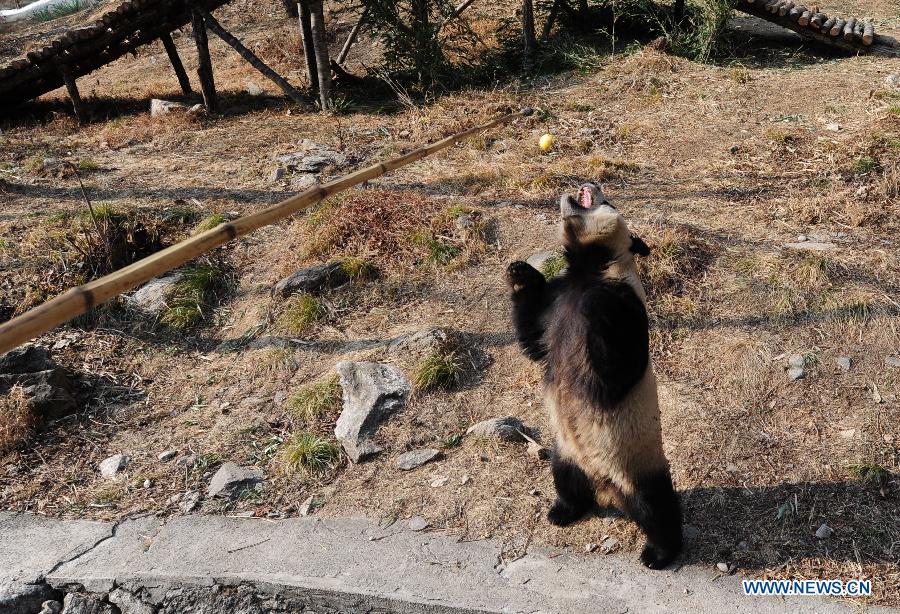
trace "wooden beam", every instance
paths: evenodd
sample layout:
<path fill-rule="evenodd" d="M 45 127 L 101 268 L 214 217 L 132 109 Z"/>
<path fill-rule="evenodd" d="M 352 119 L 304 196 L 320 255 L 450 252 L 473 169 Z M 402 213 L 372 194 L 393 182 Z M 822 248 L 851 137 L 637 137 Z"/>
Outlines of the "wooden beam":
<path fill-rule="evenodd" d="M 336 60 L 336 64 L 342 64 L 345 60 L 367 18 L 369 11 L 369 6 L 366 6 L 363 12 L 349 34 Z"/>
<path fill-rule="evenodd" d="M 200 81 L 204 104 L 209 112 L 215 112 L 217 108 L 217 98 L 211 60 L 209 52 L 206 25 L 203 15 L 196 9 L 191 9 L 193 32 L 198 54 L 198 66 L 197 73 Z"/>
<path fill-rule="evenodd" d="M 301 106 L 305 106 L 306 102 L 301 94 L 286 80 L 278 74 L 254 54 L 236 38 L 223 28 L 219 22 L 209 13 L 198 8 L 204 19 L 207 28 L 238 52 L 240 56 L 260 72 L 280 87 L 285 94 Z"/>
<path fill-rule="evenodd" d="M 71 71 L 64 65 L 61 69 L 62 76 L 76 117 L 79 123 L 86 123 L 88 118 L 87 111 L 78 91 L 75 77 Z"/>
<path fill-rule="evenodd" d="M 184 95 L 187 96 L 193 94 L 189 79 L 170 33 L 165 33 L 160 36 L 172 66 L 175 72 Z"/>

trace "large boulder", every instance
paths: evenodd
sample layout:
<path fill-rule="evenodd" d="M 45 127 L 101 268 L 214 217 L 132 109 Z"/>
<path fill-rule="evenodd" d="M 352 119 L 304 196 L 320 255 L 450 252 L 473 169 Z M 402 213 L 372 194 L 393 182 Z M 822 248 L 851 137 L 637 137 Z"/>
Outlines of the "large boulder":
<path fill-rule="evenodd" d="M 299 270 L 278 282 L 274 288 L 274 292 L 284 297 L 300 292 L 313 293 L 326 289 L 333 288 L 348 282 L 350 278 L 341 263 L 334 262 L 326 264 L 310 266 Z"/>
<path fill-rule="evenodd" d="M 382 450 L 374 441 L 379 425 L 388 417 L 403 407 L 411 390 L 410 383 L 399 369 L 390 365 L 370 362 L 360 362 L 342 361 L 336 365 L 343 393 L 343 410 L 336 423 L 335 435 L 353 463 L 360 462 L 378 453 Z"/>

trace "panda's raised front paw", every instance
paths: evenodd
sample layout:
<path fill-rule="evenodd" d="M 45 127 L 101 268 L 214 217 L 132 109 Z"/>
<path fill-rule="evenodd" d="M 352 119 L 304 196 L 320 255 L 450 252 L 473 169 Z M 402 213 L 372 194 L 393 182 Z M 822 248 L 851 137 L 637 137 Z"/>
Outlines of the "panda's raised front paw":
<path fill-rule="evenodd" d="M 668 566 L 678 555 L 678 550 L 665 549 L 649 543 L 645 545 L 640 557 L 641 562 L 650 569 L 659 570 Z"/>
<path fill-rule="evenodd" d="M 509 285 L 515 292 L 531 286 L 539 285 L 545 283 L 544 276 L 532 266 L 526 262 L 522 261 L 515 261 L 510 264 L 507 269 L 507 281 Z"/>

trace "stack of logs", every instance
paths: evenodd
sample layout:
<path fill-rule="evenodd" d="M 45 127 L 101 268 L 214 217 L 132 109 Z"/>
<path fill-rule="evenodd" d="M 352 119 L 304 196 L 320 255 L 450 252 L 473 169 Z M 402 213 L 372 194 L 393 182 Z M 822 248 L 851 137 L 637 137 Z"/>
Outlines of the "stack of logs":
<path fill-rule="evenodd" d="M 862 21 L 852 17 L 846 19 L 838 17 L 831 17 L 820 11 L 816 5 L 809 8 L 789 0 L 745 0 L 749 4 L 759 6 L 770 13 L 784 17 L 796 22 L 798 26 L 807 28 L 835 38 L 840 37 L 850 43 L 859 43 L 870 47 L 875 39 L 874 25 L 869 21 Z"/>

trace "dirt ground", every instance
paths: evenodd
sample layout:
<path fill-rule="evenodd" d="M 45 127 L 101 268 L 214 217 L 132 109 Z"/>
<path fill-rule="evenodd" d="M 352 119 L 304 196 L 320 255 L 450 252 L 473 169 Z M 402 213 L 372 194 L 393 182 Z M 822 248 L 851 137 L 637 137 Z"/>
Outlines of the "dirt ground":
<path fill-rule="evenodd" d="M 821 59 L 804 49 L 772 47 L 716 64 L 700 64 L 647 49 L 582 57 L 580 68 L 448 94 L 418 109 L 356 101 L 340 116 L 301 111 L 276 97 L 278 91 L 218 40 L 211 40 L 218 87 L 224 92 L 222 115 L 148 117 L 149 98 L 177 99 L 179 89 L 160 44 L 152 45 L 81 80 L 98 118 L 80 128 L 52 93 L 37 107 L 0 123 L 0 316 L 7 318 L 73 276 L 51 252 L 37 269 L 35 252 L 66 213 L 85 209 L 75 176 L 46 168 L 44 157 L 76 162 L 93 203 L 156 216 L 188 207 L 201 214 L 245 215 L 293 194 L 295 176 L 270 181 L 277 154 L 291 153 L 304 138 L 344 153 L 349 163 L 335 175 L 372 163 L 490 117 L 502 106 L 532 105 L 539 113 L 374 181 L 339 200 L 329 215 L 304 214 L 219 249 L 231 284 L 197 326 L 181 333 L 111 311 L 88 325 L 60 328 L 37 340 L 80 381 L 80 411 L 49 425 L 0 460 L 0 507 L 63 517 L 116 518 L 141 510 L 181 513 L 173 495 L 204 487 L 219 464 L 228 460 L 265 469 L 264 491 L 233 503 L 204 502 L 201 513 L 298 515 L 301 502 L 314 495 L 319 515 L 367 515 L 388 522 L 418 514 L 465 539 L 502 538 L 512 559 L 533 544 L 580 551 L 611 536 L 635 559 L 643 538 L 620 518 L 595 518 L 564 530 L 543 519 L 554 493 L 548 464 L 526 455 L 524 446 L 457 437 L 478 420 L 512 414 L 550 438 L 540 398 L 540 372 L 513 344 L 503 272 L 509 262 L 555 246 L 556 198 L 586 179 L 601 179 L 607 194 L 654 251 L 643 265 L 652 314 L 652 353 L 659 378 L 665 448 L 684 507 L 689 545 L 684 561 L 709 563 L 711 581 L 720 561 L 753 578 L 873 578 L 873 603 L 900 606 L 900 370 L 887 361 L 900 353 L 900 90 L 885 84 L 887 75 L 900 72 L 900 60 L 868 57 Z M 415 364 L 385 348 L 393 338 L 432 325 L 461 330 L 490 361 L 449 391 L 419 393 L 379 431 L 384 453 L 359 466 L 345 462 L 318 476 L 284 472 L 281 451 L 298 424 L 284 399 L 308 383 L 330 377 L 338 360 L 365 358 L 397 363 L 412 375 Z M 363 231 L 347 245 L 320 243 L 348 203 L 407 202 L 425 217 L 469 207 L 488 229 L 476 247 L 445 264 L 426 265 L 380 247 Z M 380 279 L 347 285 L 322 296 L 326 316 L 298 336 L 280 326 L 286 302 L 269 294 L 273 284 L 302 265 L 337 256 L 364 257 L 383 270 Z M 277 5 L 239 0 L 220 10 L 222 22 L 295 83 L 304 80 L 295 27 Z M 897 4 L 878 1 L 823 6 L 869 13 L 885 28 L 898 27 Z M 410 472 L 396 470 L 394 457 L 422 445 L 442 448 L 442 458 Z M 115 452 L 130 456 L 125 479 L 111 484 L 100 477 L 97 463 Z M 158 461 L 156 455 L 169 448 L 198 456 L 194 469 Z M 175 39 L 192 76 L 195 59 L 187 31 Z M 788 380 L 788 359 L 803 354 L 806 377 Z M 557 136 L 553 152 L 541 155 L 536 142 L 545 131 Z M 385 224 L 371 233 L 389 233 L 399 209 L 384 206 Z M 189 235 L 191 223 L 167 229 L 168 242 Z M 336 416 L 324 415 L 315 428 L 327 435 Z M 261 13 L 251 25 L 241 19 L 252 3 Z M 252 96 L 245 91 L 251 81 L 272 96 Z M 335 14 L 339 32 L 353 24 L 350 16 Z M 822 523 L 835 530 L 827 540 L 814 536 Z M 842 355 L 852 360 L 847 372 L 835 362 Z M 809 243 L 829 243 L 828 251 L 809 250 Z"/>

